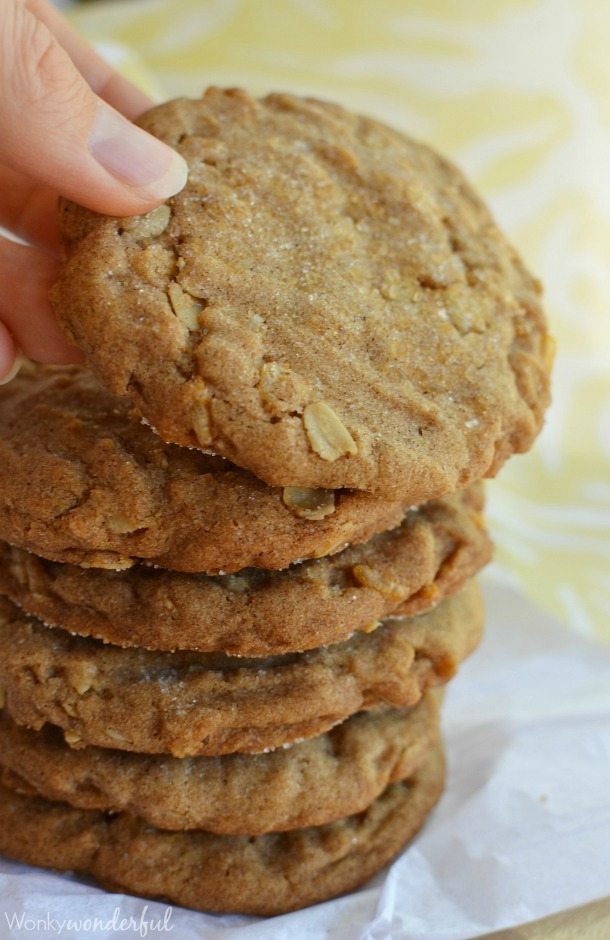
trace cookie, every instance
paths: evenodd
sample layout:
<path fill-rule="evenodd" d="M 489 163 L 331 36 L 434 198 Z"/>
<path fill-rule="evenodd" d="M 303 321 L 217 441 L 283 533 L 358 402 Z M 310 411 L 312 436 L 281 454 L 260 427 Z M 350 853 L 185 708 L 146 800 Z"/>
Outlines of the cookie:
<path fill-rule="evenodd" d="M 271 488 L 223 459 L 166 445 L 147 428 L 134 421 L 128 407 L 101 389 L 86 371 L 78 367 L 29 367 L 0 391 L 0 539 L 56 561 L 114 569 L 129 567 L 136 558 L 181 571 L 228 572 L 248 567 L 283 568 L 298 559 L 323 556 L 400 523 L 406 507 L 396 502 L 375 500 L 357 492 L 311 494 Z"/>
<path fill-rule="evenodd" d="M 169 753 L 178 757 L 260 751 L 322 733 L 357 712 L 377 707 L 407 708 L 417 703 L 426 689 L 447 681 L 479 640 L 482 628 L 482 605 L 478 587 L 472 582 L 464 589 L 419 617 L 390 619 L 370 634 L 357 633 L 343 643 L 303 653 L 260 659 L 244 659 L 220 654 L 180 652 L 172 653 L 118 648 L 47 627 L 21 613 L 10 601 L 0 597 L 0 680 L 6 711 L 17 723 L 38 729 L 46 722 L 59 726 L 72 746 L 93 745 L 147 753 Z"/>
<path fill-rule="evenodd" d="M 51 725 L 38 732 L 21 728 L 0 710 L 0 778 L 11 779 L 14 787 L 80 808 L 114 812 L 127 811 L 164 830 L 202 829 L 228 835 L 254 835 L 328 823 L 366 809 L 388 785 L 413 775 L 438 737 L 438 702 L 435 693 L 427 693 L 415 709 L 359 713 L 321 736 L 267 754 L 188 758 L 156 757 L 98 748 L 70 749 Z"/>
<path fill-rule="evenodd" d="M 431 149 L 368 118 L 358 117 L 330 103 L 275 93 L 257 102 L 242 90 L 210 88 L 200 100 L 179 99 L 156 107 L 141 118 L 140 125 L 177 149 L 189 163 L 189 180 L 183 191 L 146 216 L 124 219 L 97 215 L 74 205 L 64 206 L 61 225 L 70 258 L 51 294 L 55 312 L 104 384 L 130 401 L 165 440 L 221 454 L 274 486 L 353 488 L 413 504 L 440 497 L 484 476 L 492 476 L 512 453 L 528 450 L 540 427 L 548 399 L 549 343 L 537 284 L 459 171 Z"/>
<path fill-rule="evenodd" d="M 475 487 L 447 500 L 433 501 L 409 512 L 400 526 L 361 545 L 351 547 L 331 557 L 301 563 L 279 573 L 249 568 L 237 574 L 213 577 L 155 570 L 138 565 L 120 573 L 49 562 L 0 542 L 0 592 L 46 623 L 80 635 L 96 637 L 117 645 L 169 650 L 221 651 L 232 655 L 265 656 L 308 649 L 343 640 L 354 630 L 368 631 L 389 614 L 413 615 L 427 609 L 461 587 L 489 560 L 492 546 L 481 522 L 482 487 Z"/>
<path fill-rule="evenodd" d="M 365 811 L 324 826 L 251 837 L 218 836 L 201 830 L 170 832 L 159 829 L 128 813 L 113 815 L 79 809 L 13 791 L 0 785 L 0 852 L 16 860 L 44 867 L 87 873 L 112 890 L 166 899 L 173 903 L 200 910 L 273 915 L 305 907 L 356 888 L 389 862 L 417 832 L 443 791 L 444 769 L 441 748 L 435 747 L 422 767 L 408 782 L 393 784 Z"/>

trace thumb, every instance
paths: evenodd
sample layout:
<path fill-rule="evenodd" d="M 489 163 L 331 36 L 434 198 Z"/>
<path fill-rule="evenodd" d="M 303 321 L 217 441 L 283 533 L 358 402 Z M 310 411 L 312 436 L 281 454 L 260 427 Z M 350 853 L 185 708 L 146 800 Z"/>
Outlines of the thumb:
<path fill-rule="evenodd" d="M 173 150 L 130 122 L 94 94 L 65 51 L 45 25 L 17 0 L 5 0 L 0 38 L 0 86 L 3 90 L 0 108 L 0 162 L 13 168 L 93 210 L 115 215 L 141 214 L 178 192 L 186 182 L 187 169 L 184 160 Z"/>

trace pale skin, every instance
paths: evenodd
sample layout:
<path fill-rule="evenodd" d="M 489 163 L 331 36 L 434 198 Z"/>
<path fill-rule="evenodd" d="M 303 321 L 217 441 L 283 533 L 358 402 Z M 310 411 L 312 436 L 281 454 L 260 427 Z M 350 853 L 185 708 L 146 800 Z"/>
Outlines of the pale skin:
<path fill-rule="evenodd" d="M 71 346 L 56 321 L 48 302 L 48 291 L 57 274 L 61 253 L 57 224 L 57 201 L 60 194 L 96 211 L 119 216 L 141 214 L 154 208 L 185 186 L 187 166 L 178 154 L 129 122 L 153 104 L 148 97 L 105 63 L 46 0 L 0 0 L 0 225 L 26 242 L 23 246 L 0 236 L 0 384 L 6 383 L 17 373 L 22 354 L 36 361 L 59 364 L 80 361 L 80 353 Z"/>

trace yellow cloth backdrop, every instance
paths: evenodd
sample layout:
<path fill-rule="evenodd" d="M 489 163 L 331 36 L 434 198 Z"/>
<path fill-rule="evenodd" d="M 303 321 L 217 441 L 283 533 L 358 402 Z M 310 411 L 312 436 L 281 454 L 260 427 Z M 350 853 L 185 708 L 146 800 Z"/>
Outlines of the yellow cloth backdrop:
<path fill-rule="evenodd" d="M 117 0 L 79 7 L 71 16 L 80 31 L 120 61 L 125 70 L 162 96 L 197 95 L 205 84 L 242 85 L 255 93 L 284 89 L 328 97 L 388 122 L 438 147 L 462 166 L 487 198 L 501 223 L 545 285 L 548 310 L 559 345 L 554 380 L 554 404 L 534 453 L 512 460 L 489 490 L 491 522 L 498 546 L 497 559 L 535 600 L 578 631 L 610 640 L 610 10 L 608 0 L 284 0 Z"/>

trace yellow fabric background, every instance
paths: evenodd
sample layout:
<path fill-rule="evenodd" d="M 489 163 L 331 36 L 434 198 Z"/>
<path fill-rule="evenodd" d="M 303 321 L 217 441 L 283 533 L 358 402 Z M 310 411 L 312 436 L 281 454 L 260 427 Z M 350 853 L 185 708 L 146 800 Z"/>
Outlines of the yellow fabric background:
<path fill-rule="evenodd" d="M 554 382 L 554 404 L 534 453 L 512 460 L 490 490 L 490 519 L 498 546 L 497 559 L 535 600 L 580 632 L 610 639 L 610 206 L 610 4 L 603 0 L 280 0 L 119 0 L 79 8 L 71 14 L 79 30 L 93 41 L 118 43 L 133 51 L 122 62 L 126 71 L 166 96 L 197 95 L 205 84 L 242 85 L 256 93 L 284 89 L 328 97 L 377 117 L 433 144 L 460 164 L 487 198 L 501 223 L 546 286 L 548 310 L 559 345 Z"/>

